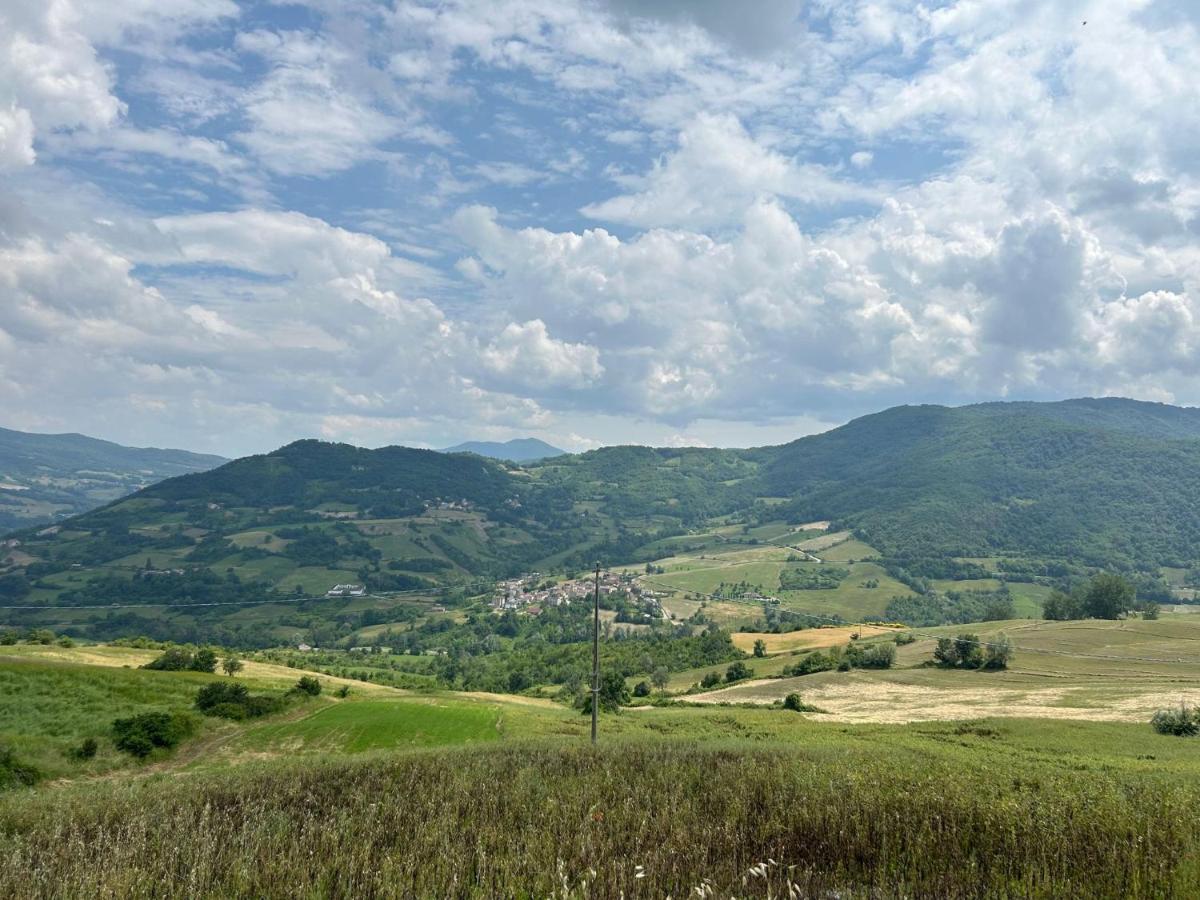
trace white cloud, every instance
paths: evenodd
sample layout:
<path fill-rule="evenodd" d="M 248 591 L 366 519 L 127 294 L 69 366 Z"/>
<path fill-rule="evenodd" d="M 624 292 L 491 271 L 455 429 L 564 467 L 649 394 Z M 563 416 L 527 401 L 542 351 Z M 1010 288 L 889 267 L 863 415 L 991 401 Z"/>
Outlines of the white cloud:
<path fill-rule="evenodd" d="M 487 367 L 506 378 L 526 386 L 550 386 L 582 387 L 594 382 L 603 372 L 597 349 L 581 343 L 568 343 L 551 338 L 544 322 L 535 319 L 522 324 L 510 323 L 483 351 L 482 358 Z"/>
<path fill-rule="evenodd" d="M 721 226 L 739 217 L 750 204 L 762 196 L 783 197 L 803 203 L 821 205 L 874 197 L 874 191 L 837 179 L 822 166 L 799 164 L 753 140 L 735 117 L 702 115 L 680 133 L 678 150 L 657 163 L 640 182 L 638 191 L 584 206 L 583 213 L 593 218 L 645 227 L 673 225 L 694 228 Z"/>

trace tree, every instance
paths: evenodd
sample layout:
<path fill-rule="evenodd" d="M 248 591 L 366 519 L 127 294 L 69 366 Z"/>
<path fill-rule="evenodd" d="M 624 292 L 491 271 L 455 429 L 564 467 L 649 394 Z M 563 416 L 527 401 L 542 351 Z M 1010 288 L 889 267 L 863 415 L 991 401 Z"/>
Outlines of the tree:
<path fill-rule="evenodd" d="M 721 677 L 719 673 L 715 672 L 708 672 L 703 677 L 700 683 L 701 688 L 711 688 L 721 684 Z"/>
<path fill-rule="evenodd" d="M 215 672 L 218 659 L 216 654 L 212 649 L 204 648 L 199 650 L 194 654 L 190 668 L 195 671 L 211 673 Z"/>
<path fill-rule="evenodd" d="M 1060 590 L 1054 590 L 1044 603 L 1043 612 L 1043 617 L 1048 620 L 1063 621 L 1084 617 L 1082 606 L 1075 597 Z"/>
<path fill-rule="evenodd" d="M 1001 632 L 993 637 L 985 649 L 983 668 L 991 670 L 1006 669 L 1012 655 L 1012 643 L 1005 633 Z"/>
<path fill-rule="evenodd" d="M 943 666 L 949 667 L 953 667 L 957 666 L 959 659 L 955 642 L 950 637 L 939 637 L 933 655 L 936 662 Z"/>
<path fill-rule="evenodd" d="M 959 665 L 964 668 L 978 668 L 983 664 L 984 654 L 977 634 L 963 633 L 955 636 L 955 650 L 959 660 Z"/>
<path fill-rule="evenodd" d="M 1134 608 L 1136 592 L 1134 586 L 1122 576 L 1109 573 L 1102 573 L 1092 578 L 1084 598 L 1084 608 L 1087 615 L 1094 618 L 1113 619 L 1121 618 Z"/>
<path fill-rule="evenodd" d="M 238 659 L 234 657 L 226 657 L 222 663 L 222 669 L 228 676 L 233 677 L 244 668 L 244 664 Z"/>
<path fill-rule="evenodd" d="M 738 660 L 731 664 L 728 668 L 726 672 L 725 680 L 730 683 L 749 678 L 753 675 L 753 672 L 745 662 Z"/>
<path fill-rule="evenodd" d="M 754 657 L 759 658 L 766 658 L 767 653 L 766 641 L 760 638 L 754 641 L 753 652 Z"/>
<path fill-rule="evenodd" d="M 633 697 L 648 697 L 651 693 L 651 687 L 649 683 L 643 680 L 636 684 L 633 690 Z"/>
<path fill-rule="evenodd" d="M 651 683 L 660 691 L 665 691 L 669 681 L 669 675 L 666 667 L 657 665 L 651 675 Z"/>
<path fill-rule="evenodd" d="M 623 676 L 619 672 L 611 671 L 605 671 L 601 677 L 599 687 L 599 701 L 601 710 L 607 712 L 618 712 L 621 705 L 628 705 L 631 700 L 631 694 Z M 592 692 L 588 691 L 584 696 L 583 711 L 587 715 L 591 713 Z"/>
<path fill-rule="evenodd" d="M 301 676 L 295 687 L 295 691 L 311 696 L 318 696 L 321 692 L 321 685 L 318 679 L 312 676 Z"/>

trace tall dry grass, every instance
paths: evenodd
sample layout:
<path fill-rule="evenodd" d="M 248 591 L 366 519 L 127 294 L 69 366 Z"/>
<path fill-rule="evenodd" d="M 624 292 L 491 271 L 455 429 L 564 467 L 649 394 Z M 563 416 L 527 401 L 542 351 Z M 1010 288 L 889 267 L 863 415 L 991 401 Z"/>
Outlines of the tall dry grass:
<path fill-rule="evenodd" d="M 894 765 L 881 753 L 874 765 L 828 765 L 789 750 L 632 743 L 592 750 L 537 742 L 471 750 L 433 751 L 313 764 L 270 765 L 205 775 L 179 775 L 10 795 L 0 803 L 0 897 L 546 897 L 553 896 L 624 897 L 769 895 L 847 897 L 1144 897 L 1197 896 L 1200 880 L 1195 862 L 1197 792 L 1185 783 L 1101 779 L 1068 771 L 1022 779 L 1007 771 Z"/>

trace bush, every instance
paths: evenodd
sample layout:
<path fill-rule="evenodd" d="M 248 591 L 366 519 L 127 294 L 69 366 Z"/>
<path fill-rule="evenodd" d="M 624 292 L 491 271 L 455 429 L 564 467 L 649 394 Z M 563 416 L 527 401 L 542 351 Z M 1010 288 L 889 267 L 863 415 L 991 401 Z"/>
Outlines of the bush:
<path fill-rule="evenodd" d="M 1179 736 L 1195 736 L 1200 730 L 1200 715 L 1193 709 L 1182 704 L 1176 709 L 1166 709 L 1157 711 L 1152 718 L 1151 723 L 1154 730 L 1160 734 Z"/>
<path fill-rule="evenodd" d="M 318 696 L 321 692 L 322 688 L 318 679 L 312 676 L 302 676 L 298 681 L 294 689 L 298 692 L 310 696 Z"/>
<path fill-rule="evenodd" d="M 196 671 L 210 673 L 215 672 L 218 660 L 217 654 L 211 649 L 204 648 L 197 651 L 193 656 L 190 669 Z"/>
<path fill-rule="evenodd" d="M 72 748 L 68 751 L 68 755 L 73 759 L 80 761 L 85 761 L 95 757 L 99 747 L 97 739 L 93 737 L 88 737 L 82 741 L 80 745 Z"/>
<path fill-rule="evenodd" d="M 746 679 L 753 676 L 753 670 L 744 662 L 739 660 L 731 664 L 726 671 L 725 680 L 730 683 Z"/>
<path fill-rule="evenodd" d="M 783 669 L 782 674 L 786 677 L 802 676 L 824 671 L 830 671 L 837 668 L 839 660 L 833 655 L 818 651 L 807 654 L 796 663 Z"/>
<path fill-rule="evenodd" d="M 701 687 L 706 689 L 714 687 L 721 683 L 721 677 L 719 673 L 715 672 L 709 672 L 704 675 L 700 683 Z"/>
<path fill-rule="evenodd" d="M 227 702 L 223 702 L 214 705 L 205 710 L 206 715 L 222 718 L 235 721 L 240 721 L 247 718 L 247 710 L 245 705 L 240 703 Z"/>
<path fill-rule="evenodd" d="M 865 668 L 884 669 L 891 668 L 895 660 L 896 650 L 895 643 L 877 643 L 868 647 L 862 652 L 855 665 Z"/>
<path fill-rule="evenodd" d="M 895 643 L 897 646 L 901 646 L 911 644 L 916 641 L 916 636 L 908 631 L 897 632 L 894 638 Z"/>
<path fill-rule="evenodd" d="M 197 694 L 195 701 L 196 708 L 203 712 L 208 712 L 216 707 L 224 704 L 243 705 L 249 696 L 248 688 L 244 684 L 225 682 L 212 682 L 201 687 Z"/>
<path fill-rule="evenodd" d="M 35 767 L 18 761 L 11 749 L 0 745 L 0 790 L 17 787 L 27 787 L 33 785 L 42 778 L 42 773 Z"/>
<path fill-rule="evenodd" d="M 266 695 L 250 695 L 246 686 L 240 682 L 218 681 L 206 685 L 199 690 L 194 705 L 206 715 L 235 720 L 260 717 L 277 711 L 283 707 L 283 701 L 279 698 Z"/>
<path fill-rule="evenodd" d="M 651 695 L 651 686 L 644 680 L 637 683 L 633 690 L 633 696 L 638 697 L 645 697 Z"/>
<path fill-rule="evenodd" d="M 151 670 L 170 671 L 182 671 L 190 669 L 193 661 L 193 655 L 183 648 L 171 647 L 164 651 L 159 657 L 144 665 L 140 668 Z"/>
<path fill-rule="evenodd" d="M 817 708 L 803 702 L 800 694 L 792 692 L 788 694 L 783 701 L 783 708 L 789 710 L 797 712 L 809 712 L 816 711 Z"/>
<path fill-rule="evenodd" d="M 140 714 L 129 718 L 113 720 L 112 735 L 117 749 L 140 758 L 146 757 L 156 748 L 171 749 L 194 731 L 194 723 L 190 716 L 179 713 L 154 712 Z"/>

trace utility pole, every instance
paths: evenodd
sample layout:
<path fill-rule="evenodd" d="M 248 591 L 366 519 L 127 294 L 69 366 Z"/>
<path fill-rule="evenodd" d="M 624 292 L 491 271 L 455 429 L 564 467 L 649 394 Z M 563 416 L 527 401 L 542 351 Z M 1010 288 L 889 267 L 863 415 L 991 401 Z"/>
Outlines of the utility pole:
<path fill-rule="evenodd" d="M 597 560 L 595 569 L 594 598 L 593 647 L 593 664 L 591 694 L 591 741 L 594 746 L 597 742 L 598 720 L 598 709 L 600 689 L 599 649 L 599 596 L 600 564 Z"/>

